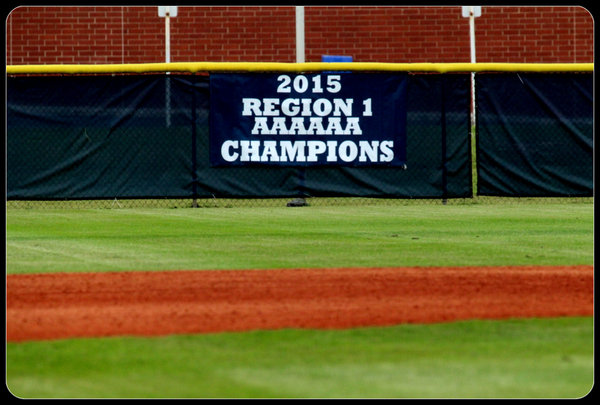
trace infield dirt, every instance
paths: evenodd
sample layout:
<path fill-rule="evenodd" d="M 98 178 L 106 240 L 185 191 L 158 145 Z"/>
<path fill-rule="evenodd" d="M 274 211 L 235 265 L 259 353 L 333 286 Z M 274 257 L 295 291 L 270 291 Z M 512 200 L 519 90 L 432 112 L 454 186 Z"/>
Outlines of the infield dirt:
<path fill-rule="evenodd" d="M 266 270 L 172 271 L 96 273 L 63 273 L 24 275 L 7 275 L 6 280 L 6 313 L 7 341 L 14 342 L 81 337 L 120 336 L 126 335 L 147 336 L 290 328 L 342 328 L 395 325 L 405 323 L 429 323 L 473 319 L 499 319 L 533 317 L 593 316 L 593 266 L 580 266 L 523 266 L 489 267 L 342 268 Z"/>

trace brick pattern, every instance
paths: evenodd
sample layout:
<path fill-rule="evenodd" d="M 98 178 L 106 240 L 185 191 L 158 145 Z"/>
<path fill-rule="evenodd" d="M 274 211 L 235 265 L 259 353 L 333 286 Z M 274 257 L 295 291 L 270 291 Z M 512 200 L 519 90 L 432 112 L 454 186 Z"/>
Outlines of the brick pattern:
<path fill-rule="evenodd" d="M 171 19 L 171 61 L 202 61 L 291 62 L 295 62 L 295 11 L 293 7 L 179 7 L 177 18 Z"/>
<path fill-rule="evenodd" d="M 479 62 L 578 63 L 588 63 L 593 62 L 593 18 L 586 9 L 579 7 L 485 7 L 481 17 L 476 19 L 476 43 Z"/>
<path fill-rule="evenodd" d="M 165 20 L 158 16 L 157 7 L 86 7 L 36 7 L 16 7 L 8 17 L 6 25 L 6 64 L 102 63 L 148 63 L 165 61 Z M 305 9 L 306 61 L 320 61 L 323 54 L 353 56 L 355 61 L 374 62 L 470 62 L 468 18 L 462 18 L 460 7 L 349 7 L 307 7 Z M 177 16 L 170 20 L 171 62 L 206 61 L 295 62 L 295 9 L 289 6 L 253 7 L 202 7 L 179 7 Z M 593 62 L 593 17 L 583 7 L 541 7 L 491 6 L 483 8 L 482 16 L 475 19 L 477 62 L 582 63 Z"/>
<path fill-rule="evenodd" d="M 320 60 L 322 54 L 352 55 L 355 61 L 374 62 L 469 62 L 469 31 L 468 20 L 461 17 L 460 7 L 310 7 L 306 12 L 306 36 L 307 60 Z"/>

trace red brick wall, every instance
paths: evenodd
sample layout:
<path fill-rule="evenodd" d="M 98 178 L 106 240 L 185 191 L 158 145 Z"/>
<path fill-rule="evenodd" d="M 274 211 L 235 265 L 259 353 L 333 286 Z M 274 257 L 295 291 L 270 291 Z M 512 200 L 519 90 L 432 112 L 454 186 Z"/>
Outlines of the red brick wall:
<path fill-rule="evenodd" d="M 295 62 L 295 7 L 178 7 L 178 17 L 171 19 L 171 61 L 244 61 L 248 62 L 269 61 Z M 164 20 L 160 17 L 161 29 L 164 39 Z"/>
<path fill-rule="evenodd" d="M 158 16 L 157 7 L 18 7 L 8 16 L 6 26 L 6 64 L 94 63 L 125 63 L 164 62 L 165 19 Z M 322 54 L 350 55 L 357 61 L 396 62 L 470 62 L 468 18 L 462 18 L 460 7 L 348 7 L 305 7 L 306 61 L 320 61 Z M 295 7 L 179 7 L 177 17 L 171 18 L 171 61 L 266 61 L 295 62 Z M 477 62 L 589 63 L 593 61 L 593 17 L 582 7 L 537 7 L 491 6 L 483 7 L 482 16 L 475 19 Z"/>
<path fill-rule="evenodd" d="M 376 62 L 470 62 L 470 56 L 468 19 L 461 18 L 461 7 L 316 7 L 306 9 L 306 36 L 307 60 L 320 60 L 321 54 L 331 54 L 352 55 L 355 61 Z"/>
<path fill-rule="evenodd" d="M 476 38 L 477 52 L 483 56 L 477 60 L 483 62 L 542 62 L 589 63 L 593 62 L 593 52 L 594 28 L 592 15 L 582 7 L 484 7 L 480 18 L 476 18 Z"/>

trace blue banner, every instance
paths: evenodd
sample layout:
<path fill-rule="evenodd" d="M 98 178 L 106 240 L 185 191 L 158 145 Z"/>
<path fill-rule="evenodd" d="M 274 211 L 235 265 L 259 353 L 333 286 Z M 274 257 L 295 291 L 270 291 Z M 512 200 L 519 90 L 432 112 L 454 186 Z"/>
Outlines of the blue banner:
<path fill-rule="evenodd" d="M 212 166 L 249 165 L 312 166 L 404 166 L 406 161 L 406 98 L 407 74 L 364 74 L 356 73 L 325 72 L 312 74 L 210 74 L 210 161 Z"/>

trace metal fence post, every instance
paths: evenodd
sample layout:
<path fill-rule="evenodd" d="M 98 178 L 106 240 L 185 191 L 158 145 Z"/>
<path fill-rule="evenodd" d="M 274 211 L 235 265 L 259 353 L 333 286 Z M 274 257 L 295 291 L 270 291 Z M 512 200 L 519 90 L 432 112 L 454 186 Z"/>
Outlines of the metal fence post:
<path fill-rule="evenodd" d="M 447 202 L 447 136 L 446 115 L 446 105 L 445 88 L 446 84 L 445 75 L 441 75 L 441 140 L 442 174 L 442 203 L 445 205 Z"/>

